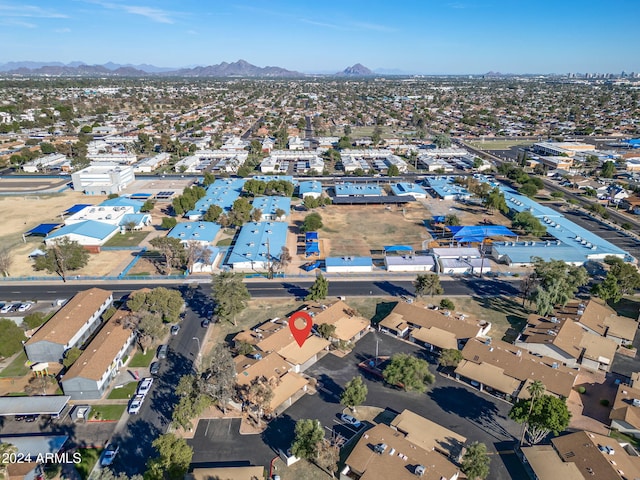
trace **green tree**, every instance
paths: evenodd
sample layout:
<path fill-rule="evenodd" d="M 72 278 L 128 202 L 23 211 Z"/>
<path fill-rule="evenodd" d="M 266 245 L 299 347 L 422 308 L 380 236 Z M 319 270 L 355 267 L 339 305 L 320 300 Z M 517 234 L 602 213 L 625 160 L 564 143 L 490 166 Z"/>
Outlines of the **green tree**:
<path fill-rule="evenodd" d="M 463 358 L 462 352 L 457 349 L 444 349 L 441 354 L 439 358 L 439 365 L 443 367 L 457 367 L 460 362 Z"/>
<path fill-rule="evenodd" d="M 529 181 L 520 186 L 521 187 L 517 190 L 524 195 L 531 198 L 535 197 L 539 189 L 538 188 L 533 182 L 529 182 Z"/>
<path fill-rule="evenodd" d="M 6 437 L 0 444 L 0 478 L 8 478 L 6 466 L 10 463 L 4 460 L 7 460 L 11 454 L 16 454 L 18 451 L 17 447 L 9 442 Z"/>
<path fill-rule="evenodd" d="M 302 233 L 319 230 L 323 226 L 321 214 L 314 212 L 306 216 L 300 228 L 300 230 Z"/>
<path fill-rule="evenodd" d="M 68 350 L 64 353 L 63 361 L 63 365 L 67 370 L 71 367 L 80 356 L 83 351 L 76 347 L 72 347 L 72 348 Z"/>
<path fill-rule="evenodd" d="M 155 345 L 167 334 L 168 328 L 167 324 L 162 319 L 160 314 L 148 312 L 142 312 L 129 319 L 132 323 L 132 327 L 137 331 L 137 342 L 145 355 L 149 348 Z"/>
<path fill-rule="evenodd" d="M 531 212 L 525 210 L 515 214 L 512 223 L 512 228 L 522 230 L 524 233 L 540 237 L 546 233 L 546 227 L 542 225 L 538 218 L 534 216 Z"/>
<path fill-rule="evenodd" d="M 335 334 L 336 328 L 335 324 L 324 323 L 317 326 L 317 330 L 320 335 L 325 339 L 329 340 Z"/>
<path fill-rule="evenodd" d="M 212 276 L 212 298 L 215 304 L 215 312 L 221 319 L 232 322 L 236 326 L 236 316 L 246 308 L 247 302 L 251 297 L 245 285 L 242 280 L 242 275 L 230 272 L 223 272 Z"/>
<path fill-rule="evenodd" d="M 148 461 L 147 470 L 144 475 L 145 480 L 182 480 L 187 472 L 193 456 L 193 450 L 187 443 L 185 439 L 178 437 L 171 433 L 167 433 L 154 440 L 152 444 L 157 451 L 159 456 Z"/>
<path fill-rule="evenodd" d="M 610 266 L 608 274 L 615 278 L 621 295 L 623 296 L 632 294 L 640 288 L 640 273 L 634 265 L 625 262 L 620 258 L 612 256 L 606 256 L 604 262 Z"/>
<path fill-rule="evenodd" d="M 453 301 L 447 298 L 443 298 L 445 299 L 442 299 L 438 307 L 442 310 L 455 310 L 455 305 Z"/>
<path fill-rule="evenodd" d="M 199 416 L 211 404 L 211 400 L 200 392 L 197 377 L 193 375 L 183 375 L 180 379 L 175 391 L 179 399 L 178 403 L 174 409 L 172 417 L 172 422 L 178 426 L 185 430 L 191 430 L 193 427 L 191 420 Z"/>
<path fill-rule="evenodd" d="M 389 364 L 383 371 L 384 380 L 389 384 L 399 386 L 407 391 L 416 391 L 421 392 L 425 391 L 427 384 L 432 384 L 435 380 L 434 375 L 429 371 L 427 362 L 409 354 L 394 354 Z"/>
<path fill-rule="evenodd" d="M 615 167 L 615 163 L 612 161 L 605 161 L 600 172 L 600 176 L 603 178 L 613 178 L 614 174 L 616 170 Z"/>
<path fill-rule="evenodd" d="M 35 270 L 45 270 L 51 273 L 57 273 L 65 283 L 68 272 L 80 269 L 87 265 L 89 258 L 89 254 L 78 242 L 70 240 L 67 236 L 53 242 L 50 246 L 45 248 L 45 255 L 38 256 L 35 261 L 34 266 Z"/>
<path fill-rule="evenodd" d="M 498 187 L 494 187 L 487 195 L 484 200 L 484 204 L 487 209 L 491 212 L 497 210 L 505 214 L 509 211 L 504 195 Z"/>
<path fill-rule="evenodd" d="M 394 177 L 399 175 L 400 173 L 398 168 L 396 165 L 392 165 L 388 167 L 387 175 L 390 177 Z"/>
<path fill-rule="evenodd" d="M 46 142 L 42 142 L 40 145 L 40 149 L 43 154 L 46 155 L 56 153 L 56 148 L 53 144 Z"/>
<path fill-rule="evenodd" d="M 9 357 L 18 352 L 23 348 L 22 342 L 27 340 L 23 330 L 19 327 L 11 320 L 2 318 L 4 319 L 0 319 L 0 358 L 4 358 Z"/>
<path fill-rule="evenodd" d="M 43 324 L 47 318 L 47 316 L 45 313 L 38 311 L 30 313 L 23 318 L 23 324 L 29 329 L 33 329 L 37 328 Z"/>
<path fill-rule="evenodd" d="M 315 419 L 301 419 L 296 422 L 295 429 L 295 437 L 291 449 L 292 454 L 299 458 L 313 460 L 317 455 L 320 442 L 324 439 L 324 431 L 319 421 Z"/>
<path fill-rule="evenodd" d="M 177 219 L 173 217 L 163 217 L 161 224 L 161 228 L 168 230 L 172 229 L 173 228 L 177 225 Z"/>
<path fill-rule="evenodd" d="M 199 380 L 199 387 L 202 392 L 209 397 L 224 411 L 226 411 L 226 405 L 233 396 L 236 384 L 235 365 L 230 351 L 226 345 L 222 345 L 212 350 L 211 354 L 206 360 L 206 365 L 201 374 Z"/>
<path fill-rule="evenodd" d="M 323 299 L 328 295 L 329 282 L 320 272 L 316 278 L 313 285 L 309 289 L 308 295 L 305 298 L 305 300 L 313 300 L 315 301 Z"/>
<path fill-rule="evenodd" d="M 566 305 L 575 295 L 580 287 L 587 284 L 589 277 L 585 268 L 581 266 L 568 265 L 563 260 L 555 260 L 545 261 L 538 257 L 534 259 L 534 270 L 533 274 L 537 287 L 533 289 L 529 299 L 536 304 L 536 312 L 540 315 L 544 316 L 552 313 L 555 305 Z"/>
<path fill-rule="evenodd" d="M 355 377 L 346 384 L 340 398 L 340 403 L 345 406 L 351 409 L 355 412 L 357 407 L 365 402 L 368 392 L 367 386 L 365 385 L 361 376 Z"/>
<path fill-rule="evenodd" d="M 174 268 L 178 268 L 184 265 L 185 261 L 185 252 L 181 240 L 178 238 L 170 237 L 164 236 L 166 237 L 156 237 L 150 240 L 149 243 L 158 250 L 163 259 L 162 266 L 166 275 L 170 275 Z"/>
<path fill-rule="evenodd" d="M 452 143 L 449 135 L 441 133 L 434 135 L 433 142 L 437 148 L 446 148 L 450 147 Z"/>
<path fill-rule="evenodd" d="M 542 395 L 537 398 L 522 399 L 517 401 L 512 408 L 509 414 L 510 418 L 518 423 L 524 424 L 527 436 L 531 444 L 537 444 L 552 432 L 557 435 L 568 427 L 571 415 L 566 404 L 566 400 L 550 395 Z"/>
<path fill-rule="evenodd" d="M 210 172 L 205 172 L 203 180 L 203 186 L 206 187 L 210 185 L 215 182 L 216 179 L 214 174 Z"/>
<path fill-rule="evenodd" d="M 222 213 L 223 213 L 223 209 L 218 205 L 210 205 L 206 212 L 205 213 L 202 218 L 203 221 L 210 222 L 216 222 L 219 218 Z"/>
<path fill-rule="evenodd" d="M 622 298 L 622 294 L 618 283 L 618 279 L 609 271 L 603 281 L 593 286 L 591 290 L 592 294 L 602 299 L 606 302 L 618 303 Z"/>
<path fill-rule="evenodd" d="M 127 307 L 133 312 L 148 312 L 160 315 L 161 319 L 167 323 L 172 322 L 177 320 L 184 307 L 184 301 L 179 291 L 162 287 L 157 287 L 151 290 L 143 290 L 132 293 L 127 302 Z"/>
<path fill-rule="evenodd" d="M 147 212 L 151 212 L 155 206 L 155 201 L 151 199 L 145 201 L 140 210 L 140 211 L 145 213 Z"/>
<path fill-rule="evenodd" d="M 312 196 L 309 195 L 305 196 L 303 200 L 303 204 L 306 208 L 310 210 L 319 207 L 321 203 L 321 199 L 319 198 L 315 198 Z"/>
<path fill-rule="evenodd" d="M 240 385 L 238 391 L 240 398 L 245 402 L 254 407 L 255 411 L 255 415 L 259 424 L 265 413 L 271 413 L 271 402 L 274 396 L 274 387 L 277 381 L 274 377 L 270 380 L 263 376 L 254 378 L 249 384 Z"/>
<path fill-rule="evenodd" d="M 458 216 L 454 214 L 449 214 L 445 216 L 444 224 L 448 226 L 457 226 L 462 225 Z"/>
<path fill-rule="evenodd" d="M 347 136 L 342 136 L 339 140 L 337 147 L 340 150 L 348 149 L 352 147 L 352 143 L 351 139 Z"/>
<path fill-rule="evenodd" d="M 229 217 L 232 224 L 239 227 L 250 220 L 252 207 L 251 203 L 244 197 L 241 197 L 234 201 Z"/>
<path fill-rule="evenodd" d="M 415 293 L 416 297 L 421 297 L 428 294 L 432 296 L 441 294 L 445 291 L 441 285 L 439 276 L 436 274 L 426 273 L 428 274 L 418 274 L 415 281 L 413 283 L 415 289 Z"/>
<path fill-rule="evenodd" d="M 462 470 L 469 480 L 484 480 L 489 474 L 489 467 L 491 460 L 487 452 L 487 448 L 485 444 L 476 441 L 469 445 L 463 457 L 461 467 Z"/>

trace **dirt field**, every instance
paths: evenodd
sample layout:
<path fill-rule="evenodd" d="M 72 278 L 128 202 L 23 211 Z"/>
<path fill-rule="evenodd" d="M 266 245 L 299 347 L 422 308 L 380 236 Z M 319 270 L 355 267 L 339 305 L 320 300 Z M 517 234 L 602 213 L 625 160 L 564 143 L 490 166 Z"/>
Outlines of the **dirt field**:
<path fill-rule="evenodd" d="M 429 216 L 429 212 L 420 204 L 416 203 L 404 206 L 404 216 L 402 207 L 391 206 L 391 211 L 380 205 L 355 206 L 331 205 L 317 211 L 322 216 L 324 225 L 318 234 L 322 241 L 321 248 L 323 254 L 333 256 L 347 255 L 370 256 L 372 250 L 381 250 L 384 245 L 397 244 L 406 244 L 411 245 L 417 250 L 422 249 L 422 242 L 430 238 L 423 224 L 423 220 Z M 296 212 L 292 212 L 292 223 L 301 223 L 308 212 Z"/>

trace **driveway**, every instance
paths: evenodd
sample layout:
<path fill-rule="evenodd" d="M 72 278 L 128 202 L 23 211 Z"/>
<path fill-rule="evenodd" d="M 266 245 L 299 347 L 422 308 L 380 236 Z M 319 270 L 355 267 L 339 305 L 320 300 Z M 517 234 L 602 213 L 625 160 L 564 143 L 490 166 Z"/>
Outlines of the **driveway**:
<path fill-rule="evenodd" d="M 398 412 L 407 408 L 449 429 L 467 437 L 469 442 L 478 441 L 486 444 L 492 457 L 490 478 L 498 480 L 516 478 L 526 478 L 526 474 L 512 451 L 515 438 L 519 436 L 521 427 L 507 417 L 511 405 L 478 392 L 467 386 L 436 374 L 436 381 L 426 394 L 404 392 L 384 386 L 378 379 L 364 377 L 368 388 L 367 405 L 393 409 Z M 418 347 L 375 332 L 368 334 L 358 342 L 353 352 L 343 358 L 327 355 L 304 373 L 319 379 L 322 385 L 316 395 L 303 397 L 271 424 L 264 435 L 265 441 L 271 445 L 284 446 L 293 439 L 293 427 L 299 418 L 315 418 L 321 421 L 328 433 L 341 423 L 338 418 L 343 409 L 339 402 L 339 396 L 346 382 L 363 373 L 356 367 L 360 361 L 374 357 L 377 343 L 379 355 L 384 356 L 401 352 L 424 356 L 424 350 Z M 270 432 L 273 424 L 274 431 Z"/>

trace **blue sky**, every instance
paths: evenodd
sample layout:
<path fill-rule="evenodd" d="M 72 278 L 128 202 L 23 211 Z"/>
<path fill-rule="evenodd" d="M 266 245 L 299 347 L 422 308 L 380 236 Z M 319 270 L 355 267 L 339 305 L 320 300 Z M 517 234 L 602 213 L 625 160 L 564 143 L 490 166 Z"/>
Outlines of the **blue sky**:
<path fill-rule="evenodd" d="M 259 66 L 274 65 L 303 72 L 334 72 L 358 62 L 372 69 L 393 69 L 409 73 L 441 74 L 480 73 L 495 71 L 506 73 L 543 73 L 640 71 L 640 39 L 637 22 L 640 17 L 640 1 L 636 0 L 367 0 L 273 0 L 269 1 L 169 0 L 70 0 L 40 1 L 0 0 L 0 40 L 5 47 L 0 52 L 0 63 L 11 61 L 83 61 L 90 64 L 112 62 L 177 67 L 232 62 L 241 58 Z"/>

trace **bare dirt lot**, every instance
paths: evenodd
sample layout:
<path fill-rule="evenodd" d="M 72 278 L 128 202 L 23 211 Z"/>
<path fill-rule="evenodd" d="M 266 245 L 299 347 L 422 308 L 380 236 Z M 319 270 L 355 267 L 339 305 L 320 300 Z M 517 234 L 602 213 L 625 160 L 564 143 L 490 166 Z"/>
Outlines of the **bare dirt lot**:
<path fill-rule="evenodd" d="M 401 207 L 392 206 L 389 211 L 382 205 L 348 206 L 344 205 L 332 205 L 316 210 L 322 217 L 324 225 L 318 234 L 323 242 L 323 254 L 332 256 L 349 255 L 356 255 L 367 256 L 371 255 L 371 250 L 382 250 L 383 246 L 394 244 L 405 244 L 413 246 L 416 251 L 422 249 L 422 242 L 430 238 L 422 221 L 428 217 L 429 213 L 421 204 L 416 203 Z M 300 224 L 309 212 L 296 212 L 292 213 L 291 219 L 292 223 Z"/>

